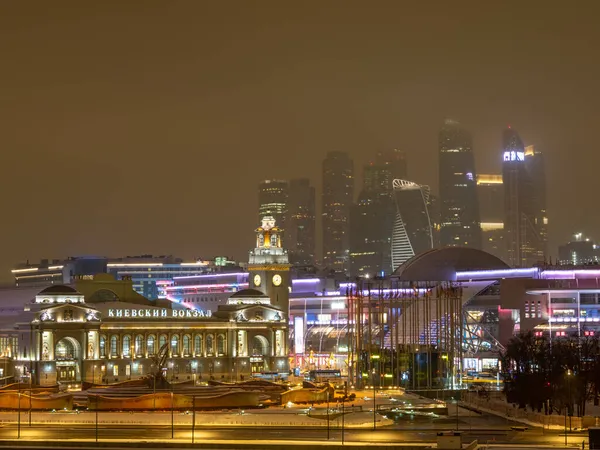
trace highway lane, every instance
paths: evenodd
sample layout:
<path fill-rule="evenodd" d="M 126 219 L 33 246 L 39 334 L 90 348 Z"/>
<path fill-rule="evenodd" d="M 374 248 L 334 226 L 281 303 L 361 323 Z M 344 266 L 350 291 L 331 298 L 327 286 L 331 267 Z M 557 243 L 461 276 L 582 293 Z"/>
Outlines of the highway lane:
<path fill-rule="evenodd" d="M 195 431 L 195 441 L 202 442 L 233 439 L 246 441 L 257 440 L 266 440 L 325 441 L 327 437 L 327 429 L 303 428 L 271 428 L 267 427 L 249 428 L 245 427 L 231 428 L 208 428 L 198 426 Z M 462 436 L 465 443 L 476 440 L 480 443 L 538 445 L 558 445 L 564 443 L 564 436 L 560 432 L 535 429 L 520 432 L 508 429 L 474 429 L 462 431 Z M 400 429 L 393 427 L 385 427 L 375 431 L 364 429 L 344 430 L 345 442 L 404 442 L 408 443 L 425 442 L 435 442 L 438 429 Z M 21 440 L 34 439 L 63 440 L 95 439 L 95 427 L 87 425 L 75 426 L 39 426 L 34 424 L 31 428 L 25 424 L 21 426 Z M 101 440 L 109 439 L 171 440 L 171 428 L 163 426 L 144 428 L 137 426 L 101 426 L 98 434 Z M 0 428 L 0 439 L 16 439 L 18 432 L 17 425 L 6 425 Z M 174 438 L 191 441 L 191 427 L 181 427 L 174 428 Z M 587 440 L 586 434 L 575 433 L 568 436 L 569 442 L 573 444 L 580 444 L 582 440 Z M 341 429 L 330 429 L 330 440 L 339 442 L 341 438 Z"/>

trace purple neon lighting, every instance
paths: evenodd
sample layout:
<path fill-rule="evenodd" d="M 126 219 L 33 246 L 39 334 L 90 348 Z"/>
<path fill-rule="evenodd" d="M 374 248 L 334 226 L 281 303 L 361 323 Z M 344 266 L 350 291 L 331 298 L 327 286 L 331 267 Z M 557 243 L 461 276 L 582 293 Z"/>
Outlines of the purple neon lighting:
<path fill-rule="evenodd" d="M 487 278 L 504 277 L 514 277 L 526 275 L 533 275 L 537 273 L 539 269 L 537 268 L 522 268 L 518 269 L 510 269 L 488 270 L 472 271 L 456 272 L 457 279 Z"/>
<path fill-rule="evenodd" d="M 174 280 L 183 279 L 209 278 L 217 277 L 232 276 L 246 276 L 249 274 L 246 272 L 243 272 L 239 273 L 221 273 L 211 274 L 195 275 L 189 276 L 173 277 Z"/>
<path fill-rule="evenodd" d="M 596 269 L 587 270 L 585 269 L 578 269 L 576 270 L 546 270 L 541 272 L 542 278 L 574 278 L 578 275 L 600 276 L 600 270 Z"/>
<path fill-rule="evenodd" d="M 321 281 L 319 278 L 313 278 L 311 279 L 292 279 L 292 283 L 299 283 L 297 284 L 304 283 L 317 283 Z"/>
<path fill-rule="evenodd" d="M 194 285 L 172 286 L 165 286 L 165 291 L 181 290 L 190 289 L 195 289 L 216 288 L 239 287 L 247 287 L 249 283 L 227 283 L 225 284 L 214 284 Z"/>

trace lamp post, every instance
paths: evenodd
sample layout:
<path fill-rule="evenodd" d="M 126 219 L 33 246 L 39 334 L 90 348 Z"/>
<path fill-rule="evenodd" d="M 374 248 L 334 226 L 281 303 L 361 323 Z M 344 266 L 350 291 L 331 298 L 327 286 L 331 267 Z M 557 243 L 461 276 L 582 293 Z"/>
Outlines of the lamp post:
<path fill-rule="evenodd" d="M 376 428 L 376 394 L 375 377 L 376 371 L 374 367 L 373 366 L 372 372 L 373 392 L 373 429 L 375 432 Z"/>
<path fill-rule="evenodd" d="M 29 387 L 29 414 L 28 423 L 29 427 L 31 427 L 32 415 L 32 382 L 33 372 L 31 364 L 30 367 L 30 371 L 29 376 L 30 380 Z"/>
<path fill-rule="evenodd" d="M 565 407 L 565 419 L 564 424 L 565 442 L 565 446 L 569 445 L 568 444 L 567 427 L 567 418 L 570 400 L 571 399 L 570 378 L 571 372 L 568 368 L 566 376 L 567 375 L 568 394 L 568 398 Z"/>
<path fill-rule="evenodd" d="M 345 397 L 343 397 L 342 400 L 342 424 L 341 437 L 341 441 L 342 447 L 344 444 L 344 433 L 345 407 Z"/>
<path fill-rule="evenodd" d="M 327 409 L 326 415 L 327 413 L 327 439 L 329 442 L 330 436 L 330 430 L 329 411 L 329 389 L 328 387 L 327 394 L 327 401 L 326 405 Z"/>

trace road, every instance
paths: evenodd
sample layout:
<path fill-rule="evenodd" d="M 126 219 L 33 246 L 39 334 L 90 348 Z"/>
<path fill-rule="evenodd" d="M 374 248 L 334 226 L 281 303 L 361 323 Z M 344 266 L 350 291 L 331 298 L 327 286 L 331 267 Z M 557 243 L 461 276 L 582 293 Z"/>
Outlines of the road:
<path fill-rule="evenodd" d="M 195 442 L 201 442 L 236 439 L 245 441 L 260 440 L 327 441 L 327 429 L 301 428 L 213 428 L 197 427 L 195 434 Z M 564 434 L 554 431 L 535 429 L 524 431 L 516 431 L 505 428 L 495 428 L 464 430 L 462 434 L 464 443 L 476 440 L 480 443 L 522 445 L 564 445 Z M 345 442 L 375 442 L 386 443 L 393 442 L 412 443 L 435 442 L 438 429 L 411 429 L 396 426 L 378 429 L 377 431 L 356 429 L 344 431 Z M 62 440 L 95 439 L 95 428 L 89 425 L 75 426 L 28 426 L 24 423 L 20 430 L 22 440 L 34 439 Z M 142 429 L 138 426 L 101 426 L 98 431 L 100 440 L 171 440 L 171 428 L 162 426 Z M 18 430 L 17 425 L 5 425 L 0 430 L 0 439 L 17 439 Z M 179 427 L 174 429 L 174 439 L 191 442 L 191 427 Z M 573 433 L 568 436 L 569 444 L 580 444 L 584 439 L 587 443 L 587 434 Z M 339 442 L 341 438 L 341 429 L 330 429 L 330 440 Z"/>

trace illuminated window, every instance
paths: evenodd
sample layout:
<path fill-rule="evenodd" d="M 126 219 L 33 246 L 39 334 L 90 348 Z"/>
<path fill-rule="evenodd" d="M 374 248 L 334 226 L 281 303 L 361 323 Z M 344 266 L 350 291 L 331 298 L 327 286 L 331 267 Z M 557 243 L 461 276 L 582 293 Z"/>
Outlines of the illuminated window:
<path fill-rule="evenodd" d="M 118 365 L 115 364 L 113 367 L 113 376 L 115 376 L 115 377 L 119 375 Z"/>
<path fill-rule="evenodd" d="M 99 340 L 99 346 L 100 358 L 105 358 L 106 356 L 106 338 L 103 336 L 101 336 Z"/>
<path fill-rule="evenodd" d="M 191 339 L 189 335 L 184 335 L 183 338 L 183 356 L 189 356 L 190 354 L 190 343 Z"/>
<path fill-rule="evenodd" d="M 177 335 L 173 335 L 171 339 L 171 349 L 172 355 L 179 355 L 179 336 Z"/>
<path fill-rule="evenodd" d="M 131 356 L 131 336 L 127 335 L 123 337 L 122 348 L 122 355 L 127 358 Z"/>
<path fill-rule="evenodd" d="M 116 335 L 112 335 L 110 339 L 110 351 L 111 357 L 117 357 L 118 355 L 118 338 Z"/>
<path fill-rule="evenodd" d="M 136 356 L 143 356 L 143 336 L 138 334 L 135 338 L 134 349 L 134 351 Z"/>
<path fill-rule="evenodd" d="M 214 353 L 214 338 L 212 334 L 208 334 L 206 338 L 206 349 L 207 355 L 212 356 Z"/>
<path fill-rule="evenodd" d="M 223 334 L 219 334 L 217 338 L 217 351 L 218 355 L 224 355 L 225 353 L 225 337 Z"/>
<path fill-rule="evenodd" d="M 153 335 L 149 335 L 147 341 L 147 351 L 149 356 L 155 355 L 156 351 L 155 346 L 155 336 Z"/>
<path fill-rule="evenodd" d="M 196 334 L 194 340 L 194 351 L 196 355 L 202 355 L 203 350 L 202 345 L 202 336 L 198 334 Z"/>

